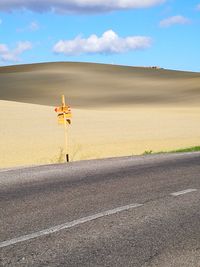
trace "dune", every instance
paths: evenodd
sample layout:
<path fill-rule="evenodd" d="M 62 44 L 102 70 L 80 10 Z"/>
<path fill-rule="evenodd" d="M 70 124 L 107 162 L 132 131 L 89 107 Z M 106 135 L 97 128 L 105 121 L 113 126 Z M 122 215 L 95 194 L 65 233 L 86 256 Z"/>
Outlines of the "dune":
<path fill-rule="evenodd" d="M 63 128 L 57 124 L 56 114 L 53 107 L 60 105 L 61 95 L 64 94 L 72 109 L 73 115 L 72 125 L 68 129 L 69 134 L 70 154 L 71 160 L 76 160 L 140 154 L 147 150 L 162 151 L 191 146 L 199 144 L 200 130 L 200 109 L 199 105 L 200 99 L 200 73 L 186 72 L 138 67 L 131 67 L 85 63 L 66 63 L 50 63 L 10 66 L 0 68 L 0 146 L 1 150 L 0 167 L 5 167 L 59 162 L 63 156 L 64 133 Z"/>

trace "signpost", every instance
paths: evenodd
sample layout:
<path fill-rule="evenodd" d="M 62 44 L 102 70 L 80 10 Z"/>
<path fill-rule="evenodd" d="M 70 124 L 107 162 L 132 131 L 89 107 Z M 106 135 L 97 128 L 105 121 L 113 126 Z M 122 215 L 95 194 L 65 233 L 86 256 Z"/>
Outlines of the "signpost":
<path fill-rule="evenodd" d="M 65 103 L 65 97 L 66 96 L 62 95 L 62 106 L 58 107 L 55 108 L 55 112 L 59 114 L 57 115 L 58 121 L 58 123 L 64 125 L 65 139 L 65 145 L 66 157 L 66 161 L 69 162 L 69 152 L 68 135 L 67 126 L 72 123 L 71 122 L 72 115 L 70 107 Z"/>

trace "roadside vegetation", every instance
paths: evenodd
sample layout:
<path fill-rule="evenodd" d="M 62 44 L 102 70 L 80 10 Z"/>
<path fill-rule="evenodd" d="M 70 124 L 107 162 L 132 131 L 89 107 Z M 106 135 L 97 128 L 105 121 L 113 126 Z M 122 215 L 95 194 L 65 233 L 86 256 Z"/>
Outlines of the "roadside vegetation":
<path fill-rule="evenodd" d="M 50 163 L 54 164 L 55 163 L 64 163 L 65 161 L 65 156 L 64 149 L 61 147 L 60 146 L 58 154 L 50 160 Z"/>
<path fill-rule="evenodd" d="M 153 152 L 152 150 L 148 150 L 144 151 L 144 153 L 142 155 L 158 154 L 163 153 L 180 153 L 195 152 L 200 151 L 200 146 L 193 146 L 195 147 L 191 147 L 179 149 L 175 150 L 167 151 Z"/>
<path fill-rule="evenodd" d="M 171 153 L 178 153 L 191 152 L 195 152 L 200 151 L 200 146 L 196 146 L 192 147 L 186 148 L 175 150 L 169 152 Z"/>

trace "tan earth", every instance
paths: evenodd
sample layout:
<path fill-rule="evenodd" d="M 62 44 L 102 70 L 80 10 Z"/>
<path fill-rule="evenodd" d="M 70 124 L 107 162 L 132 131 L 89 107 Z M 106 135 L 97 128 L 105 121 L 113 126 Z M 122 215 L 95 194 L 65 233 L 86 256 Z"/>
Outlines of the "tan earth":
<path fill-rule="evenodd" d="M 72 125 L 68 128 L 70 149 L 70 160 L 77 160 L 141 154 L 152 149 L 153 152 L 164 151 L 193 146 L 200 144 L 200 73 L 182 72 L 148 68 L 79 63 L 48 63 L 44 64 L 22 65 L 0 68 L 0 168 L 15 166 L 62 162 L 64 158 L 64 132 L 63 127 L 58 125 L 54 106 L 60 105 L 62 93 L 65 95 L 72 109 L 73 115 Z"/>

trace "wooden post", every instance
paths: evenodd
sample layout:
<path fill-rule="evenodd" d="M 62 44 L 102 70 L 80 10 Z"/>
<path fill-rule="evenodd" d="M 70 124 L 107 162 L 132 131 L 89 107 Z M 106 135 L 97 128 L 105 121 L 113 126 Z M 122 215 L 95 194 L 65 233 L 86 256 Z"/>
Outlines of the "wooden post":
<path fill-rule="evenodd" d="M 68 139 L 67 124 L 65 116 L 65 114 L 63 111 L 64 120 L 64 124 L 65 140 L 65 148 L 66 162 L 69 162 L 69 152 L 68 152 L 69 150 Z M 65 97 L 66 96 L 62 95 L 62 107 L 65 107 Z"/>

